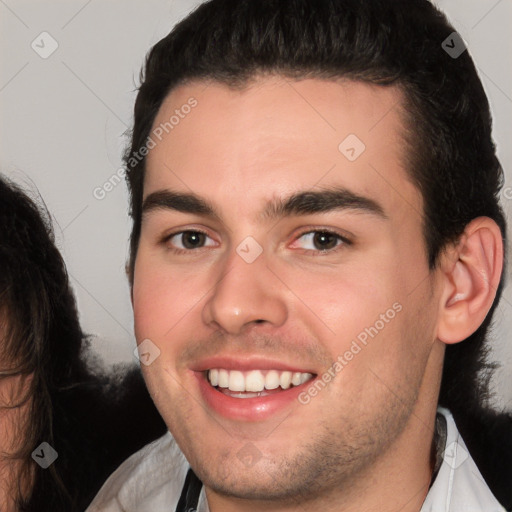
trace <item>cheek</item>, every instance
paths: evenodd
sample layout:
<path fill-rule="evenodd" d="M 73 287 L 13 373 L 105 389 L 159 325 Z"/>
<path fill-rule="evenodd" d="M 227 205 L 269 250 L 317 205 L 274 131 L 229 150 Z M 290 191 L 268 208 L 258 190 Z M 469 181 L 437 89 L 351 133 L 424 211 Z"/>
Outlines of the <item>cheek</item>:
<path fill-rule="evenodd" d="M 161 295 L 161 291 L 156 280 L 151 279 L 151 275 L 140 271 L 136 273 L 133 288 L 133 303 L 135 331 L 136 339 L 140 341 L 145 338 L 153 338 L 158 330 L 159 322 L 162 322 L 163 318 L 161 314 L 162 307 L 165 301 Z"/>
<path fill-rule="evenodd" d="M 404 367 L 409 367 L 411 358 L 416 357 L 411 347 L 416 341 L 410 334 L 414 332 L 411 325 L 418 321 L 413 318 L 423 306 L 417 296 L 410 296 L 410 278 L 399 258 L 395 259 L 391 253 L 385 258 L 386 253 L 381 251 L 378 258 L 363 261 L 324 275 L 301 272 L 289 274 L 287 282 L 299 299 L 296 303 L 299 310 L 294 313 L 317 334 L 332 361 L 339 361 L 337 373 L 342 373 L 333 390 L 359 389 L 360 394 L 375 386 L 375 377 L 368 369 L 372 370 L 391 382 L 404 374 Z"/>
<path fill-rule="evenodd" d="M 173 315 L 177 312 L 172 300 L 176 295 L 176 285 L 170 282 L 169 278 L 159 265 L 152 263 L 150 258 L 141 250 L 136 260 L 133 290 L 133 306 L 136 338 L 139 341 L 145 338 L 159 338 L 163 327 L 173 320 Z"/>
<path fill-rule="evenodd" d="M 393 270 L 389 268 L 385 270 L 375 265 L 354 265 L 324 274 L 303 272 L 295 272 L 284 279 L 298 298 L 297 305 L 302 311 L 301 318 L 310 318 L 312 323 L 325 327 L 325 333 L 329 339 L 332 335 L 342 344 L 354 337 L 360 332 L 371 325 L 396 302 L 401 299 L 402 294 L 400 281 L 395 278 Z"/>
<path fill-rule="evenodd" d="M 205 292 L 208 288 L 205 273 L 178 268 L 169 268 L 169 265 L 152 255 L 142 251 L 136 261 L 133 291 L 133 306 L 136 338 L 140 341 L 145 338 L 165 339 L 173 328 L 177 330 L 186 323 L 183 319 L 198 312 L 202 306 Z"/>

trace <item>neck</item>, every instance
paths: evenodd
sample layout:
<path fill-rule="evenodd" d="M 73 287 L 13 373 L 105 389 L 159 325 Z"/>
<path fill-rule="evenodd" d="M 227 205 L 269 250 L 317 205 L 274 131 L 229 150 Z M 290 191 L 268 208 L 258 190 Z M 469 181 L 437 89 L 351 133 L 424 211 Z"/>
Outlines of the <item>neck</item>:
<path fill-rule="evenodd" d="M 19 390 L 25 387 L 25 380 L 19 376 L 0 380 L 0 430 L 1 434 L 0 439 L 0 512 L 14 512 L 18 511 L 17 504 L 21 498 L 28 495 L 30 491 L 32 479 L 30 468 L 27 464 L 27 458 L 22 455 L 18 457 L 17 453 L 24 453 L 26 434 L 30 409 L 30 400 L 22 401 L 23 395 Z"/>
<path fill-rule="evenodd" d="M 20 460 L 6 459 L 0 459 L 0 510 L 3 512 L 18 512 L 19 501 L 30 493 L 30 484 L 31 480 L 30 475 L 26 474 L 24 461 Z"/>

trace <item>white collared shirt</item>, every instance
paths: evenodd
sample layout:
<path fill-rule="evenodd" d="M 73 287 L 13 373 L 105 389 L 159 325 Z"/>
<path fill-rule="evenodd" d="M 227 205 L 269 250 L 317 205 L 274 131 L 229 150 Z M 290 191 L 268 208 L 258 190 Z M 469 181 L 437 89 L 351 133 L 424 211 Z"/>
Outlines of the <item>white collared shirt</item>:
<path fill-rule="evenodd" d="M 452 414 L 446 409 L 439 407 L 438 411 L 445 417 L 447 424 L 447 435 L 443 459 L 442 463 L 435 480 L 425 500 L 420 512 L 506 512 L 493 495 L 484 480 L 474 461 L 468 452 L 467 448 L 457 428 Z"/>
<path fill-rule="evenodd" d="M 189 466 L 187 461 L 170 434 L 166 433 L 163 437 L 148 445 L 130 457 L 111 475 L 89 507 L 85 512 L 173 512 L 178 502 Z M 438 411 L 446 418 L 447 430 L 445 450 L 441 466 L 422 507 L 420 512 L 506 512 L 493 495 L 480 473 L 459 433 L 452 415 L 448 410 L 439 407 Z M 198 512 L 209 512 L 207 501 L 203 487 L 199 501 Z"/>

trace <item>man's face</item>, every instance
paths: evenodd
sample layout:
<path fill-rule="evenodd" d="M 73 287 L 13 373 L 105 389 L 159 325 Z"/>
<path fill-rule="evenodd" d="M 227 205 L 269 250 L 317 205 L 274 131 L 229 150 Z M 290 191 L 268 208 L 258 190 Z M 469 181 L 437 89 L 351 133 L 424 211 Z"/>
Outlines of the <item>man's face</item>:
<path fill-rule="evenodd" d="M 143 371 L 151 394 L 174 437 L 203 482 L 214 491 L 244 498 L 285 499 L 289 496 L 312 493 L 349 480 L 372 466 L 405 436 L 410 440 L 422 428 L 416 412 L 435 386 L 429 356 L 435 339 L 437 295 L 433 274 L 429 274 L 422 232 L 422 198 L 407 178 L 404 163 L 406 155 L 398 90 L 352 82 L 294 81 L 276 78 L 259 80 L 241 91 L 219 84 L 192 83 L 174 90 L 162 105 L 152 129 L 180 114 L 178 119 L 150 152 L 144 186 L 145 207 L 134 275 L 133 298 L 137 342 L 149 339 L 161 352 Z M 193 98 L 198 102 L 194 108 L 183 108 Z"/>

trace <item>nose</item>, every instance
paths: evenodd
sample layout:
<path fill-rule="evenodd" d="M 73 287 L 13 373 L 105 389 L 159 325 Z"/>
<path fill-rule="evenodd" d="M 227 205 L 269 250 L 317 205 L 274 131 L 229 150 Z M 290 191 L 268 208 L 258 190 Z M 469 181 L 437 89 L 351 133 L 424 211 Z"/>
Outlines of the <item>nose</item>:
<path fill-rule="evenodd" d="M 285 291 L 282 284 L 267 267 L 263 254 L 250 264 L 244 261 L 234 250 L 225 265 L 203 307 L 202 316 L 203 321 L 208 325 L 217 327 L 232 335 L 240 334 L 247 326 L 257 324 L 268 324 L 274 327 L 278 327 L 284 324 L 288 315 L 285 299 Z"/>

